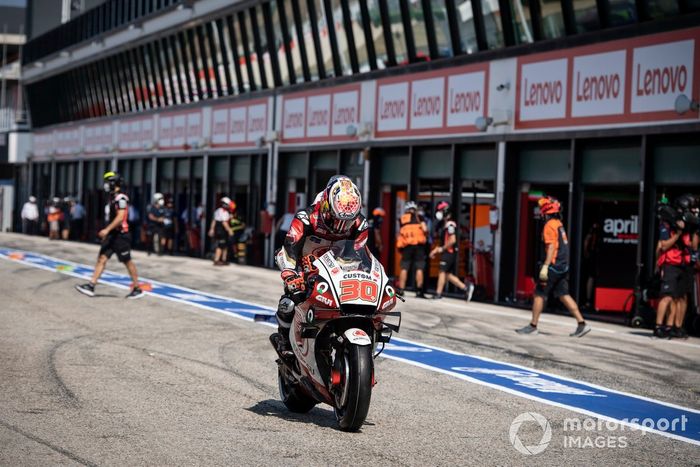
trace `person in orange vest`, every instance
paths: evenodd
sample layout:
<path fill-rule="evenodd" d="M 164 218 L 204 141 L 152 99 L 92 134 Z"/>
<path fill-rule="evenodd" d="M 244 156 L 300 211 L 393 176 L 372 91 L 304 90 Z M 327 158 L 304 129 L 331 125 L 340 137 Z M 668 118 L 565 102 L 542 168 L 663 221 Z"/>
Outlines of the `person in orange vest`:
<path fill-rule="evenodd" d="M 434 247 L 430 253 L 430 259 L 440 253 L 440 269 L 436 291 L 432 299 L 441 299 L 444 287 L 448 281 L 458 288 L 464 293 L 464 297 L 467 301 L 471 301 L 475 287 L 471 282 L 463 283 L 454 273 L 455 268 L 457 261 L 457 252 L 458 248 L 457 239 L 457 223 L 453 220 L 449 203 L 445 201 L 441 201 L 436 207 L 435 219 L 440 223 L 440 236 L 442 240 L 441 246 Z"/>
<path fill-rule="evenodd" d="M 530 324 L 522 328 L 516 330 L 517 334 L 534 335 L 538 334 L 538 321 L 550 292 L 561 301 L 577 322 L 577 329 L 569 336 L 574 337 L 581 337 L 590 332 L 591 328 L 584 320 L 576 303 L 569 293 L 568 282 L 569 258 L 569 248 L 568 239 L 561 220 L 561 206 L 559 201 L 552 197 L 543 197 L 537 200 L 541 215 L 546 222 L 542 234 L 542 240 L 544 244 L 545 257 L 539 271 L 532 310 L 532 318 Z"/>
<path fill-rule="evenodd" d="M 425 221 L 417 212 L 417 207 L 416 203 L 412 201 L 408 201 L 404 208 L 404 212 L 399 221 L 400 228 L 396 246 L 401 254 L 398 294 L 403 296 L 409 269 L 414 268 L 415 275 L 416 295 L 417 298 L 425 298 L 423 291 L 424 271 L 426 263 L 425 250 L 428 229 Z"/>

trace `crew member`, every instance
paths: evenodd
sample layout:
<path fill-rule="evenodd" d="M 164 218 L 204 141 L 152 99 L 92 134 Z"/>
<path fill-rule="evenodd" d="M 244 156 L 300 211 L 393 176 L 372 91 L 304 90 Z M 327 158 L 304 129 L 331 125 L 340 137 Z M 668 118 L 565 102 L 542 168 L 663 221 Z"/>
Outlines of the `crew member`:
<path fill-rule="evenodd" d="M 47 221 L 49 225 L 49 240 L 60 240 L 60 231 L 62 220 L 63 213 L 60 207 L 60 198 L 54 197 L 48 208 Z"/>
<path fill-rule="evenodd" d="M 362 202 L 359 189 L 347 176 L 333 176 L 324 190 L 318 194 L 311 206 L 296 213 L 285 239 L 283 247 L 276 253 L 276 262 L 281 271 L 281 276 L 285 284 L 285 292 L 279 301 L 277 314 L 278 332 L 271 335 L 270 339 L 282 355 L 290 355 L 289 331 L 293 317 L 295 300 L 306 289 L 302 273 L 303 259 L 311 255 L 321 257 L 334 243 L 349 240 L 355 240 L 357 250 L 366 246 L 368 235 L 368 228 L 366 220 L 360 213 Z"/>
<path fill-rule="evenodd" d="M 442 201 L 437 205 L 436 209 L 435 218 L 440 224 L 440 234 L 439 236 L 442 240 L 442 244 L 434 248 L 430 253 L 430 259 L 440 253 L 440 269 L 436 291 L 433 299 L 441 299 L 443 290 L 447 280 L 462 291 L 467 301 L 471 301 L 475 286 L 469 281 L 467 285 L 459 279 L 454 273 L 456 262 L 458 248 L 456 235 L 457 231 L 457 225 L 452 216 L 449 203 Z"/>
<path fill-rule="evenodd" d="M 372 211 L 372 215 L 368 220 L 368 227 L 369 231 L 368 236 L 368 246 L 372 254 L 378 259 L 381 257 L 383 249 L 381 234 L 381 229 L 386 213 L 384 209 L 379 206 Z"/>
<path fill-rule="evenodd" d="M 76 285 L 76 289 L 80 292 L 91 297 L 95 296 L 95 287 L 106 266 L 107 261 L 115 252 L 120 262 L 125 265 L 132 280 L 132 287 L 130 293 L 124 298 L 135 299 L 143 297 L 145 292 L 139 287 L 137 269 L 131 257 L 131 241 L 128 222 L 128 212 L 129 198 L 122 190 L 123 180 L 119 174 L 109 171 L 103 175 L 105 193 L 109 193 L 109 224 L 97 233 L 102 242 L 94 272 L 90 282 L 82 285 Z"/>
<path fill-rule="evenodd" d="M 222 266 L 227 265 L 227 252 L 229 244 L 229 238 L 233 233 L 230 226 L 230 206 L 231 200 L 227 197 L 222 197 L 220 201 L 219 206 L 214 212 L 214 216 L 210 225 L 209 236 L 214 239 L 216 245 L 213 263 L 216 266 Z"/>
<path fill-rule="evenodd" d="M 176 226 L 175 223 L 175 210 L 172 198 L 169 196 L 166 201 L 163 211 L 163 230 L 164 250 L 168 252 L 168 254 L 173 255 L 173 246 L 175 235 Z"/>
<path fill-rule="evenodd" d="M 662 219 L 659 226 L 659 240 L 657 244 L 657 265 L 661 273 L 661 299 L 658 303 L 654 336 L 658 338 L 686 338 L 687 334 L 683 326 L 688 304 L 688 293 L 690 292 L 694 275 L 694 266 L 699 242 L 697 230 L 686 224 L 684 219 L 685 215 L 692 214 L 691 210 L 697 207 L 695 199 L 692 195 L 683 195 L 674 202 L 679 217 L 674 226 L 672 221 Z M 664 318 L 667 319 L 664 327 Z"/>
<path fill-rule="evenodd" d="M 417 298 L 426 298 L 423 291 L 424 273 L 426 262 L 425 258 L 428 228 L 426 223 L 422 216 L 417 213 L 417 204 L 413 201 L 408 201 L 404 208 L 404 212 L 399 221 L 400 227 L 396 245 L 401 255 L 399 281 L 399 287 L 396 292 L 400 295 L 403 295 L 407 280 L 409 270 L 413 268 L 415 277 L 416 295 Z"/>
<path fill-rule="evenodd" d="M 33 196 L 29 196 L 28 201 L 23 206 L 21 212 L 21 217 L 23 224 L 23 233 L 30 235 L 37 235 L 38 231 L 38 226 L 39 214 L 36 197 Z"/>
<path fill-rule="evenodd" d="M 538 200 L 540 214 L 545 221 L 542 237 L 544 245 L 545 257 L 539 270 L 538 279 L 533 303 L 531 323 L 526 326 L 515 331 L 520 334 L 538 335 L 538 322 L 545 303 L 550 293 L 560 300 L 577 321 L 577 329 L 569 336 L 574 337 L 581 337 L 590 332 L 591 328 L 584 320 L 576 303 L 570 295 L 568 287 L 569 253 L 568 237 L 561 221 L 561 206 L 559 201 L 552 197 L 543 197 Z"/>
<path fill-rule="evenodd" d="M 241 264 L 245 264 L 246 251 L 245 250 L 246 246 L 244 238 L 244 233 L 246 225 L 239 215 L 235 201 L 231 201 L 229 205 L 230 216 L 230 220 L 229 224 L 232 232 L 230 239 L 230 248 L 236 261 Z"/>
<path fill-rule="evenodd" d="M 165 200 L 164 195 L 158 192 L 153 195 L 152 203 L 148 211 L 148 222 L 151 241 L 150 240 L 149 254 L 151 250 L 161 256 L 166 246 L 165 227 Z"/>

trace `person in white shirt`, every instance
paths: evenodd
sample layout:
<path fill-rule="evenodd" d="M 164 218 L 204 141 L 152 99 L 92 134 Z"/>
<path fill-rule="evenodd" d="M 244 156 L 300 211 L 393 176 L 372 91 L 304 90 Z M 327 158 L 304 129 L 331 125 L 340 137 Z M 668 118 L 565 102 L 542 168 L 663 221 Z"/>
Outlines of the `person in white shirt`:
<path fill-rule="evenodd" d="M 230 224 L 231 215 L 229 210 L 229 206 L 231 202 L 230 198 L 226 197 L 222 197 L 219 206 L 216 210 L 209 229 L 209 236 L 215 240 L 216 244 L 214 259 L 214 266 L 220 266 L 227 265 L 228 238 L 233 234 Z"/>
<path fill-rule="evenodd" d="M 38 231 L 39 212 L 35 196 L 29 196 L 28 201 L 23 206 L 21 212 L 21 216 L 24 234 L 33 235 L 37 235 Z"/>

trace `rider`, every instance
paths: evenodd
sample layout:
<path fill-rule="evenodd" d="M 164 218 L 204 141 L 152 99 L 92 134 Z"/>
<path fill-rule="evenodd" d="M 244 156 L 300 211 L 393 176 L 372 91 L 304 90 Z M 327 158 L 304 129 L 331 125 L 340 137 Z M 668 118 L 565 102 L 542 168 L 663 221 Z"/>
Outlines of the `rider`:
<path fill-rule="evenodd" d="M 321 257 L 336 241 L 355 240 L 357 249 L 364 247 L 368 237 L 367 221 L 360 213 L 362 202 L 360 192 L 356 185 L 346 176 L 339 175 L 331 178 L 323 191 L 318 194 L 311 206 L 296 213 L 285 239 L 283 247 L 276 253 L 276 262 L 281 271 L 281 276 L 285 284 L 284 294 L 279 301 L 277 313 L 278 332 L 270 336 L 279 352 L 290 354 L 289 331 L 294 313 L 295 300 L 305 289 L 305 282 L 301 271 L 302 259 L 310 255 Z"/>

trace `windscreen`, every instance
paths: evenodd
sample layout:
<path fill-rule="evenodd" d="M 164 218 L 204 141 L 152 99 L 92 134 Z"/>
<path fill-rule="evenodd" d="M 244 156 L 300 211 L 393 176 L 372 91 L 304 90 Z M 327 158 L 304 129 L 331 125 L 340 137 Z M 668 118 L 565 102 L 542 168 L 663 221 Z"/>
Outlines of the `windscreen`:
<path fill-rule="evenodd" d="M 368 273 L 371 271 L 372 263 L 372 258 L 365 245 L 358 249 L 354 240 L 345 240 L 333 244 L 330 249 L 335 257 L 336 261 L 343 271 L 362 271 Z"/>

